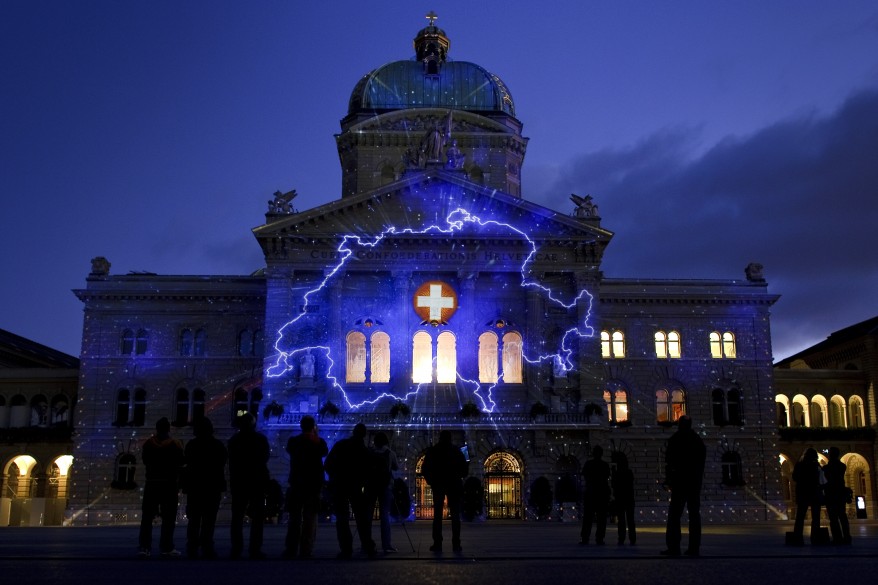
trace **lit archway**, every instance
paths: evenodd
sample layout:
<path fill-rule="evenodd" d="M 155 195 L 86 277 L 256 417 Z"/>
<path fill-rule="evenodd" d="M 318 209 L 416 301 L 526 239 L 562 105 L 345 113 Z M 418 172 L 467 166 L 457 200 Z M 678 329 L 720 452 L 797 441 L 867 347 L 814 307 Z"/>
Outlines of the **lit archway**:
<path fill-rule="evenodd" d="M 522 518 L 521 475 L 521 465 L 514 456 L 506 452 L 496 452 L 488 457 L 484 464 L 487 501 L 487 518 L 518 519 Z"/>

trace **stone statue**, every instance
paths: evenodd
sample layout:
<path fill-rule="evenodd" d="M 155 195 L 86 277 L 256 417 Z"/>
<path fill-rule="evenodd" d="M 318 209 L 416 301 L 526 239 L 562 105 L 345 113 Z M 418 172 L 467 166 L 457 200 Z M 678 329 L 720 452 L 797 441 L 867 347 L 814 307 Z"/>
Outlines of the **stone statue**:
<path fill-rule="evenodd" d="M 301 373 L 301 378 L 313 378 L 315 373 L 315 357 L 311 353 L 309 349 L 302 357 L 300 361 Z"/>
<path fill-rule="evenodd" d="M 584 198 L 572 193 L 570 199 L 575 203 L 574 216 L 578 218 L 598 218 L 598 207 L 594 204 L 591 196 L 587 194 Z"/>
<path fill-rule="evenodd" d="M 277 214 L 292 214 L 294 211 L 291 202 L 297 195 L 296 190 L 292 190 L 287 193 L 282 193 L 279 191 L 274 192 L 274 199 L 268 201 L 268 213 Z"/>
<path fill-rule="evenodd" d="M 766 282 L 763 274 L 763 265 L 759 263 L 749 263 L 745 269 L 745 274 L 748 281 L 753 282 Z"/>
<path fill-rule="evenodd" d="M 461 152 L 457 146 L 457 141 L 452 139 L 446 151 L 446 168 L 456 170 L 462 169 L 465 161 L 465 155 Z"/>
<path fill-rule="evenodd" d="M 111 263 L 104 257 L 96 257 L 91 260 L 91 275 L 105 275 L 109 274 Z"/>

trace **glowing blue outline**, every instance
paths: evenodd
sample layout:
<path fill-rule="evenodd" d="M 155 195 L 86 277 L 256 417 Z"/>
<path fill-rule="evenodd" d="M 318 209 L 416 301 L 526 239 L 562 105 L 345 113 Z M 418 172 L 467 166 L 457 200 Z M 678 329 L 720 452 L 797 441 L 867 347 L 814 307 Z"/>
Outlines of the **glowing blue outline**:
<path fill-rule="evenodd" d="M 581 338 L 590 338 L 594 336 L 594 328 L 589 324 L 594 296 L 583 288 L 570 303 L 565 303 L 554 296 L 552 290 L 527 277 L 526 270 L 537 251 L 536 243 L 523 231 L 509 224 L 492 220 L 482 220 L 459 206 L 445 217 L 447 228 L 431 225 L 421 230 L 406 228 L 398 232 L 393 225 L 371 240 L 355 235 L 344 235 L 338 247 L 339 261 L 318 286 L 304 293 L 301 313 L 278 329 L 278 338 L 274 345 L 277 356 L 275 363 L 267 368 L 265 373 L 268 378 L 277 378 L 293 368 L 288 361 L 294 356 L 305 351 L 320 350 L 329 362 L 326 375 L 332 386 L 341 392 L 349 409 L 355 410 L 367 405 L 373 405 L 385 398 L 403 401 L 419 393 L 423 385 L 432 383 L 418 383 L 416 388 L 401 397 L 385 391 L 373 399 L 351 404 L 344 387 L 332 373 L 335 363 L 331 356 L 330 347 L 318 345 L 285 351 L 279 347 L 285 330 L 306 315 L 311 295 L 323 289 L 331 278 L 342 269 L 354 252 L 348 244 L 352 242 L 361 247 L 374 248 L 389 235 L 425 235 L 430 233 L 453 234 L 463 228 L 465 223 L 474 223 L 482 227 L 493 225 L 509 229 L 526 239 L 532 249 L 520 267 L 522 288 L 533 287 L 543 292 L 550 301 L 568 310 L 574 308 L 584 296 L 588 296 L 588 309 L 583 325 L 586 332 L 581 331 L 578 326 L 569 329 L 563 334 L 559 352 L 541 355 L 533 359 L 526 356 L 522 343 L 522 357 L 527 363 L 536 364 L 549 360 L 561 366 L 565 373 L 574 369 L 570 357 L 574 351 L 566 346 L 569 335 L 574 334 Z M 482 383 L 464 378 L 456 371 L 456 376 L 461 382 L 475 385 L 474 395 L 478 397 L 482 411 L 493 412 L 496 405 L 492 397 L 493 389 L 502 381 L 502 376 L 488 387 L 486 397 L 481 396 Z"/>

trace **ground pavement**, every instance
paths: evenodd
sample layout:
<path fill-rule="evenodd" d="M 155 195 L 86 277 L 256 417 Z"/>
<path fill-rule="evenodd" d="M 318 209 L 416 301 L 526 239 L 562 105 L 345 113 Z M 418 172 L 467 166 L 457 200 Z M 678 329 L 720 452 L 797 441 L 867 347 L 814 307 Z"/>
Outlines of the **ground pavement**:
<path fill-rule="evenodd" d="M 575 523 L 500 521 L 462 524 L 463 553 L 430 553 L 430 523 L 426 521 L 394 525 L 392 537 L 397 552 L 371 559 L 357 553 L 352 560 L 336 561 L 335 529 L 332 524 L 320 524 L 313 560 L 282 560 L 285 526 L 267 525 L 264 551 L 269 558 L 261 561 L 219 559 L 214 561 L 158 558 L 138 559 L 136 555 L 137 526 L 65 528 L 0 528 L 0 573 L 9 584 L 70 581 L 92 585 L 171 582 L 215 585 L 270 580 L 332 584 L 437 583 L 518 583 L 551 584 L 599 582 L 603 583 L 750 584 L 794 580 L 796 585 L 824 584 L 841 578 L 850 583 L 870 583 L 878 579 L 878 523 L 867 521 L 852 522 L 853 545 L 785 547 L 783 534 L 792 527 L 790 521 L 745 525 L 705 526 L 701 558 L 663 558 L 659 553 L 664 547 L 664 527 L 655 525 L 638 527 L 637 545 L 616 545 L 615 526 L 609 526 L 607 544 L 579 546 L 579 526 Z M 224 558 L 228 552 L 228 526 L 217 527 L 217 549 Z M 185 526 L 178 526 L 175 536 L 177 547 L 184 550 Z M 445 522 L 446 544 L 450 545 L 450 525 Z M 372 535 L 378 537 L 377 522 Z"/>

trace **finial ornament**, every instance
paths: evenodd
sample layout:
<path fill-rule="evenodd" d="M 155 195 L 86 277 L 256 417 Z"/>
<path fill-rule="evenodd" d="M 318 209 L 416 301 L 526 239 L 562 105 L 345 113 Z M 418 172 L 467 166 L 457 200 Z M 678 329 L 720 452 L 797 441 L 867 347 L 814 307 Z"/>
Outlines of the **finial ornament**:
<path fill-rule="evenodd" d="M 431 10 L 426 16 L 426 17 L 429 21 L 429 26 L 434 26 L 434 22 L 437 18 L 438 20 L 438 15 L 436 15 L 434 11 Z"/>

